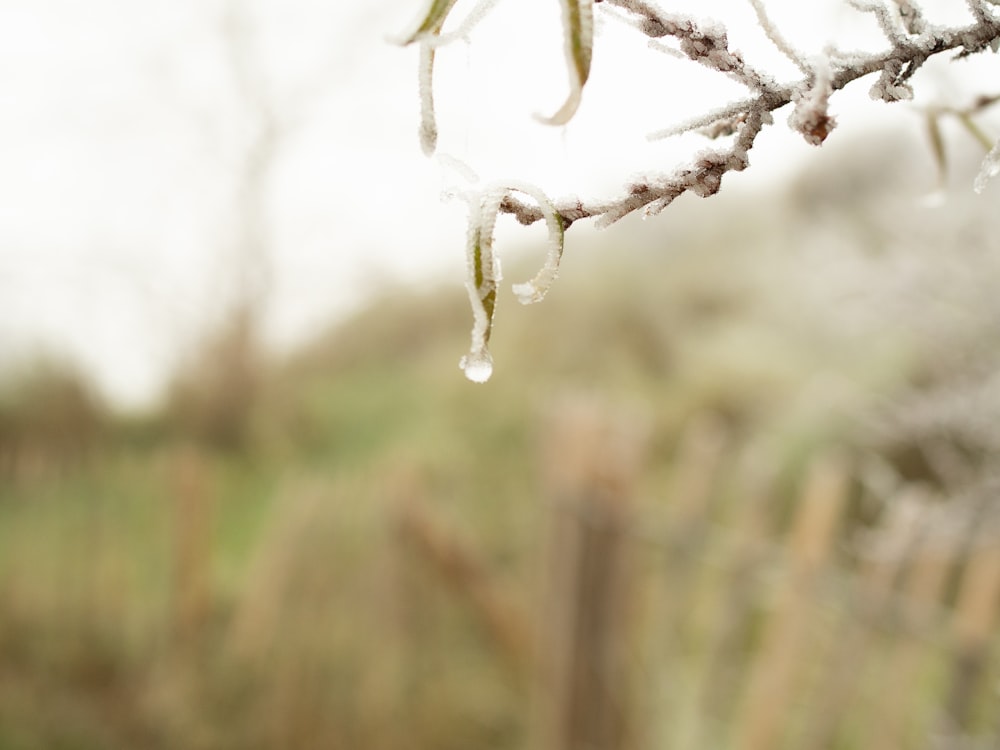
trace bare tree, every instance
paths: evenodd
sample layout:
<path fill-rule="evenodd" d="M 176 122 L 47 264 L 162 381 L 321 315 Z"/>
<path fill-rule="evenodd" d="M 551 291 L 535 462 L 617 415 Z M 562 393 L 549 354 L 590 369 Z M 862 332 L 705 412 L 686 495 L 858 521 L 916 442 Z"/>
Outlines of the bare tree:
<path fill-rule="evenodd" d="M 491 377 L 492 361 L 488 348 L 495 309 L 499 268 L 493 248 L 493 231 L 499 214 L 512 214 L 523 226 L 544 220 L 549 230 L 550 249 L 544 267 L 532 281 L 513 287 L 521 303 L 540 301 L 557 274 L 566 230 L 577 221 L 592 218 L 602 228 L 642 208 L 649 215 L 659 213 L 685 192 L 707 197 L 719 192 L 725 174 L 749 167 L 748 155 L 764 128 L 774 123 L 774 113 L 788 107 L 787 125 L 812 145 L 821 145 L 838 123 L 829 106 L 834 93 L 862 78 L 876 77 L 870 91 L 872 98 L 891 103 L 913 98 L 912 77 L 931 58 L 948 53 L 957 59 L 1000 47 L 1000 0 L 963 0 L 971 19 L 966 25 L 945 27 L 929 23 L 917 0 L 846 0 L 857 11 L 875 16 L 888 45 L 876 53 L 845 52 L 831 46 L 820 56 L 806 57 L 784 36 L 769 16 L 763 0 L 749 0 L 768 39 L 800 72 L 794 80 L 782 82 L 754 65 L 730 45 L 725 26 L 663 11 L 650 0 L 562 0 L 571 95 L 554 116 L 541 121 L 561 125 L 573 117 L 588 77 L 594 44 L 593 19 L 596 4 L 631 26 L 654 47 L 707 68 L 738 82 L 748 91 L 744 98 L 650 136 L 660 138 L 694 131 L 724 145 L 698 153 L 692 162 L 660 175 L 627 184 L 618 196 L 590 203 L 572 197 L 553 201 L 537 188 L 517 182 L 491 185 L 465 194 L 469 205 L 468 262 L 468 289 L 474 316 L 471 350 L 460 363 L 469 378 L 480 383 Z M 432 83 L 435 48 L 463 37 L 497 0 L 483 0 L 455 30 L 445 30 L 445 22 L 457 0 L 434 0 L 415 30 L 402 40 L 421 46 L 421 142 L 426 153 L 433 153 L 436 143 Z M 997 97 L 986 96 L 962 112 L 936 111 L 929 116 L 930 138 L 940 165 L 945 163 L 937 122 L 944 114 L 955 114 L 975 134 L 971 115 L 997 101 Z M 1000 143 L 987 143 L 988 152 L 974 187 L 979 191 L 1000 171 Z"/>

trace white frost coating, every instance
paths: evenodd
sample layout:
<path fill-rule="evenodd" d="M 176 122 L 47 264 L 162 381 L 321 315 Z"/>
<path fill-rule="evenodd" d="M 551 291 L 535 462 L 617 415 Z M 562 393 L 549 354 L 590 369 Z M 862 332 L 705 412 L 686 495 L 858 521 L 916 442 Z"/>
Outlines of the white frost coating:
<path fill-rule="evenodd" d="M 1000 174 L 1000 141 L 999 139 L 984 159 L 981 169 L 975 180 L 974 189 L 977 194 L 981 194 L 985 189 L 988 182 Z"/>

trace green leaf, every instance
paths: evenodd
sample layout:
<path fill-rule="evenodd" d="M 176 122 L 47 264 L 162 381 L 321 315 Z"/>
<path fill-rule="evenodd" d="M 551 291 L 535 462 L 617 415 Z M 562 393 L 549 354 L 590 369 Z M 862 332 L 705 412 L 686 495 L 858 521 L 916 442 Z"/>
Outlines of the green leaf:
<path fill-rule="evenodd" d="M 568 98 L 557 112 L 550 117 L 538 117 L 547 124 L 560 125 L 566 124 L 573 116 L 581 103 L 583 88 L 588 79 L 592 60 L 593 40 L 593 0 L 561 0 L 565 39 L 565 46 L 570 78 L 570 92 Z"/>

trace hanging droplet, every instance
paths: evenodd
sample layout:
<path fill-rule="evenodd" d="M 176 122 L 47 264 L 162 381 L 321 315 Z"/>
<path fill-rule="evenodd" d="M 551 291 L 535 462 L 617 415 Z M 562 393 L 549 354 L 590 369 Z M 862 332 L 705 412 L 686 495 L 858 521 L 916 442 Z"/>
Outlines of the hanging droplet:
<path fill-rule="evenodd" d="M 488 351 L 484 350 L 475 352 L 471 352 L 461 358 L 459 365 L 464 372 L 468 380 L 478 383 L 483 383 L 489 380 L 492 374 L 493 368 L 492 358 Z"/>

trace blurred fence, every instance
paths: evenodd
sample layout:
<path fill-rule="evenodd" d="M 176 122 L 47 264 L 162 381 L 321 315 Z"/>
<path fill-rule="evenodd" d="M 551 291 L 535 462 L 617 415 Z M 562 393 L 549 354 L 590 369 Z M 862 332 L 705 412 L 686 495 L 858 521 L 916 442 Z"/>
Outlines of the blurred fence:
<path fill-rule="evenodd" d="M 694 422 L 674 456 L 673 482 L 654 505 L 635 498 L 643 440 L 640 422 L 579 404 L 558 410 L 543 451 L 551 523 L 537 605 L 530 614 L 519 610 L 495 586 L 473 543 L 453 537 L 420 503 L 407 503 L 401 530 L 417 555 L 430 562 L 483 619 L 501 647 L 536 686 L 534 746 L 541 750 L 638 750 L 642 748 L 763 750 L 773 748 L 1000 748 L 1000 671 L 997 655 L 1000 602 L 1000 532 L 985 516 L 956 511 L 957 504 L 910 485 L 896 489 L 874 521 L 858 518 L 867 491 L 849 459 L 833 454 L 815 457 L 790 489 L 761 468 L 768 462 L 734 454 L 720 425 L 709 419 Z"/>

